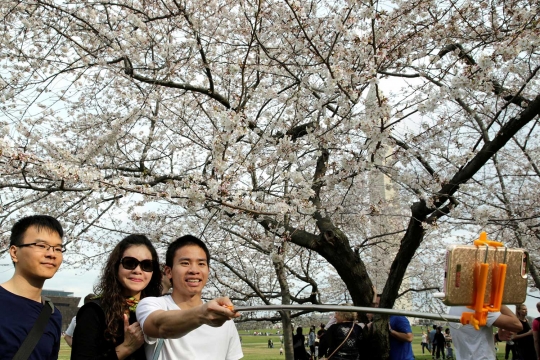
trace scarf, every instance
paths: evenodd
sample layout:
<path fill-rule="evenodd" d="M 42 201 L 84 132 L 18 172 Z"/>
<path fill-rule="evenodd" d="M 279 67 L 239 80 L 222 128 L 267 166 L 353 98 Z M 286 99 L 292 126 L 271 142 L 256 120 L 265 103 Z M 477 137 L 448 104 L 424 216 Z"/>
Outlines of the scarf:
<path fill-rule="evenodd" d="M 139 300 L 137 300 L 133 297 L 130 297 L 126 299 L 126 302 L 130 311 L 133 312 L 135 312 L 138 304 L 139 302 Z"/>

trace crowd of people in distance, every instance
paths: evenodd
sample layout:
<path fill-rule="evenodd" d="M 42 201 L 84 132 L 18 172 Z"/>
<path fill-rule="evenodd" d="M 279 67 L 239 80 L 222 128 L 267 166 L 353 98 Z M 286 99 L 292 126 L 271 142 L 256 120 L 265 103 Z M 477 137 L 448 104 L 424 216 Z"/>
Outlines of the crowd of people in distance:
<path fill-rule="evenodd" d="M 315 334 L 315 326 L 311 326 L 308 334 L 307 345 L 309 352 L 305 349 L 306 340 L 301 326 L 297 328 L 293 340 L 294 360 L 314 360 L 318 359 L 347 360 L 373 359 L 369 338 L 370 330 L 374 319 L 373 314 L 367 314 L 368 323 L 357 322 L 356 313 L 344 311 L 337 311 L 327 324 L 322 324 Z M 408 320 L 403 316 L 391 315 L 389 323 L 390 359 L 395 360 L 408 359 L 414 359 L 411 343 L 413 339 L 412 329 Z M 380 298 L 376 297 L 372 305 L 377 308 Z"/>
<path fill-rule="evenodd" d="M 487 360 L 497 359 L 495 346 L 499 342 L 506 341 L 506 360 L 512 355 L 512 360 L 540 360 L 539 352 L 540 348 L 540 317 L 533 320 L 527 317 L 527 308 L 525 304 L 516 305 L 515 316 L 508 307 L 503 306 L 500 312 L 494 312 L 489 314 L 486 326 L 476 330 L 471 326 L 452 323 L 443 331 L 443 326 L 433 325 L 431 332 L 423 331 L 421 335 L 421 351 L 434 359 Z M 315 326 L 311 326 L 308 334 L 307 343 L 301 327 L 297 328 L 293 339 L 295 360 L 313 360 L 321 358 L 340 360 L 351 360 L 370 359 L 370 346 L 366 339 L 371 323 L 365 324 L 357 322 L 353 312 L 337 312 L 326 325 L 322 324 L 315 336 Z M 390 360 L 414 360 L 411 343 L 413 339 L 412 329 L 406 317 L 400 316 L 390 316 L 389 328 L 390 336 Z M 453 307 L 450 311 L 454 316 L 470 309 L 464 307 Z M 372 321 L 373 315 L 368 313 L 368 320 Z M 378 297 L 372 305 L 378 306 Z M 498 327 L 498 331 L 494 334 L 494 327 Z M 540 313 L 540 301 L 537 306 Z"/>
<path fill-rule="evenodd" d="M 433 325 L 433 329 L 427 333 L 424 330 L 422 333 L 421 346 L 422 354 L 425 354 L 425 350 L 428 349 L 428 354 L 431 353 L 433 357 L 447 359 L 453 359 L 452 337 L 450 333 L 450 329 L 446 328 L 443 334 L 442 330 L 442 326 Z"/>
<path fill-rule="evenodd" d="M 134 360 L 235 360 L 243 357 L 241 341 L 233 319 L 239 316 L 229 298 L 223 297 L 203 302 L 202 292 L 208 280 L 211 256 L 205 242 L 192 235 L 181 236 L 169 245 L 165 257 L 165 265 L 161 268 L 157 253 L 151 241 L 145 235 L 129 235 L 120 241 L 108 256 L 93 294 L 89 294 L 65 333 L 65 340 L 71 348 L 71 359 Z M 19 219 L 11 229 L 9 252 L 15 269 L 12 278 L 0 286 L 0 359 L 58 359 L 61 339 L 61 314 L 42 293 L 44 281 L 53 277 L 62 263 L 64 250 L 62 225 L 55 218 L 45 215 L 35 215 Z M 540 317 L 533 320 L 528 317 L 527 307 L 523 304 L 517 306 L 515 315 L 507 306 L 502 306 L 499 312 L 488 312 L 486 325 L 477 330 L 471 326 L 452 323 L 445 329 L 435 325 L 429 333 L 423 332 L 421 342 L 422 354 L 427 349 L 433 359 L 450 358 L 461 360 L 496 360 L 495 343 L 506 342 L 506 360 L 512 354 L 512 360 L 540 360 Z M 373 358 L 372 337 L 377 323 L 373 314 L 366 314 L 367 323 L 359 322 L 353 312 L 337 311 L 327 324 L 321 324 L 319 330 L 311 325 L 306 339 L 301 326 L 295 329 L 292 341 L 294 360 L 313 360 L 321 358 L 336 360 L 364 360 Z M 390 315 L 388 325 L 390 360 L 413 360 L 412 342 L 414 337 L 410 323 L 405 316 Z M 449 313 L 454 316 L 470 310 L 466 307 L 451 307 Z M 381 296 L 375 295 L 371 306 L 378 307 Z M 283 335 L 280 335 L 280 355 L 284 353 Z M 273 341 L 268 339 L 268 348 L 274 348 Z"/>

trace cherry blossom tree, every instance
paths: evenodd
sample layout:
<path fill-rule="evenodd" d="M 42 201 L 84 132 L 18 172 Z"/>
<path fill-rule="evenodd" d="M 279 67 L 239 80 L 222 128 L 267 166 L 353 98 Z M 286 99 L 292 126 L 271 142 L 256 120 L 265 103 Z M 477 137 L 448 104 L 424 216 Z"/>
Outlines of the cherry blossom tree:
<path fill-rule="evenodd" d="M 451 230 L 493 229 L 495 238 L 516 238 L 517 245 L 538 248 L 538 184 L 539 38 L 537 3 L 530 1 L 292 1 L 233 1 L 125 0 L 116 1 L 6 0 L 0 4 L 2 18 L 0 60 L 1 132 L 0 155 L 3 244 L 11 221 L 25 213 L 44 212 L 59 216 L 67 227 L 67 243 L 72 255 L 84 256 L 88 245 L 109 249 L 115 233 L 141 231 L 164 243 L 183 232 L 203 233 L 224 272 L 215 275 L 215 285 L 240 297 L 255 294 L 266 276 L 262 301 L 316 301 L 320 279 L 313 275 L 327 263 L 333 267 L 357 306 L 372 303 L 374 275 L 383 271 L 387 278 L 382 288 L 381 307 L 393 307 L 410 263 L 427 252 L 441 250 L 445 242 L 433 239 L 437 233 L 447 237 Z M 386 347 L 384 322 L 377 322 L 379 350 Z M 272 273 L 255 274 L 255 253 Z M 283 282 L 291 274 L 296 280 Z"/>

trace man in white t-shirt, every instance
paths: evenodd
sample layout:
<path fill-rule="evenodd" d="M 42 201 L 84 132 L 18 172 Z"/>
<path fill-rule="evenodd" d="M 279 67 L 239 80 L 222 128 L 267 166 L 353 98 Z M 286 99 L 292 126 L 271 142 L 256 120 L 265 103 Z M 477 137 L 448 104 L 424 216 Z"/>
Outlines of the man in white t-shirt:
<path fill-rule="evenodd" d="M 496 356 L 494 340 L 503 341 L 510 339 L 511 334 L 521 330 L 522 326 L 518 319 L 508 307 L 503 305 L 500 312 L 489 312 L 488 315 L 486 325 L 477 330 L 471 325 L 463 325 L 455 323 L 450 323 L 452 337 L 452 341 L 455 347 L 456 360 L 495 360 Z M 450 307 L 449 315 L 460 315 L 464 312 L 475 312 L 464 306 Z M 499 327 L 499 332 L 494 335 L 493 330 L 493 326 Z"/>
<path fill-rule="evenodd" d="M 71 321 L 69 325 L 64 334 L 64 338 L 69 347 L 72 347 L 73 336 L 76 325 L 76 316 L 74 316 Z"/>
<path fill-rule="evenodd" d="M 153 353 L 159 351 L 159 360 L 237 360 L 243 357 L 239 336 L 232 319 L 240 315 L 227 308 L 233 306 L 228 298 L 220 298 L 204 303 L 201 297 L 202 291 L 208 279 L 210 255 L 206 245 L 199 238 L 189 235 L 179 238 L 169 245 L 166 255 L 165 273 L 172 283 L 172 293 L 161 297 L 148 297 L 141 300 L 137 307 L 136 314 L 145 336 L 145 346 L 146 356 L 148 360 L 155 358 Z M 160 350 L 158 344 L 160 338 L 165 339 Z"/>

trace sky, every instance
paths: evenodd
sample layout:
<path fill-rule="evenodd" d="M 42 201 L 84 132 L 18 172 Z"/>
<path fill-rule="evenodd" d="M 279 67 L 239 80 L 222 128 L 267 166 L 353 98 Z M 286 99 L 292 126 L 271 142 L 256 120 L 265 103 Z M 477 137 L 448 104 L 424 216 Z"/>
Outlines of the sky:
<path fill-rule="evenodd" d="M 82 299 L 88 294 L 93 292 L 93 285 L 97 280 L 99 275 L 100 269 L 87 270 L 83 269 L 71 269 L 67 267 L 61 268 L 53 278 L 46 281 L 44 285 L 44 289 L 51 290 L 59 290 L 73 292 L 73 296 L 81 297 L 80 307 L 82 304 Z M 9 260 L 8 254 L 4 254 L 0 259 L 0 284 L 10 279 L 13 274 L 13 266 Z M 528 290 L 530 294 L 539 298 L 535 298 L 531 296 L 527 296 L 526 304 L 528 308 L 528 312 L 529 316 L 536 317 L 540 316 L 536 308 L 536 303 L 540 302 L 540 292 Z M 510 306 L 511 311 L 515 311 L 514 306 Z"/>

